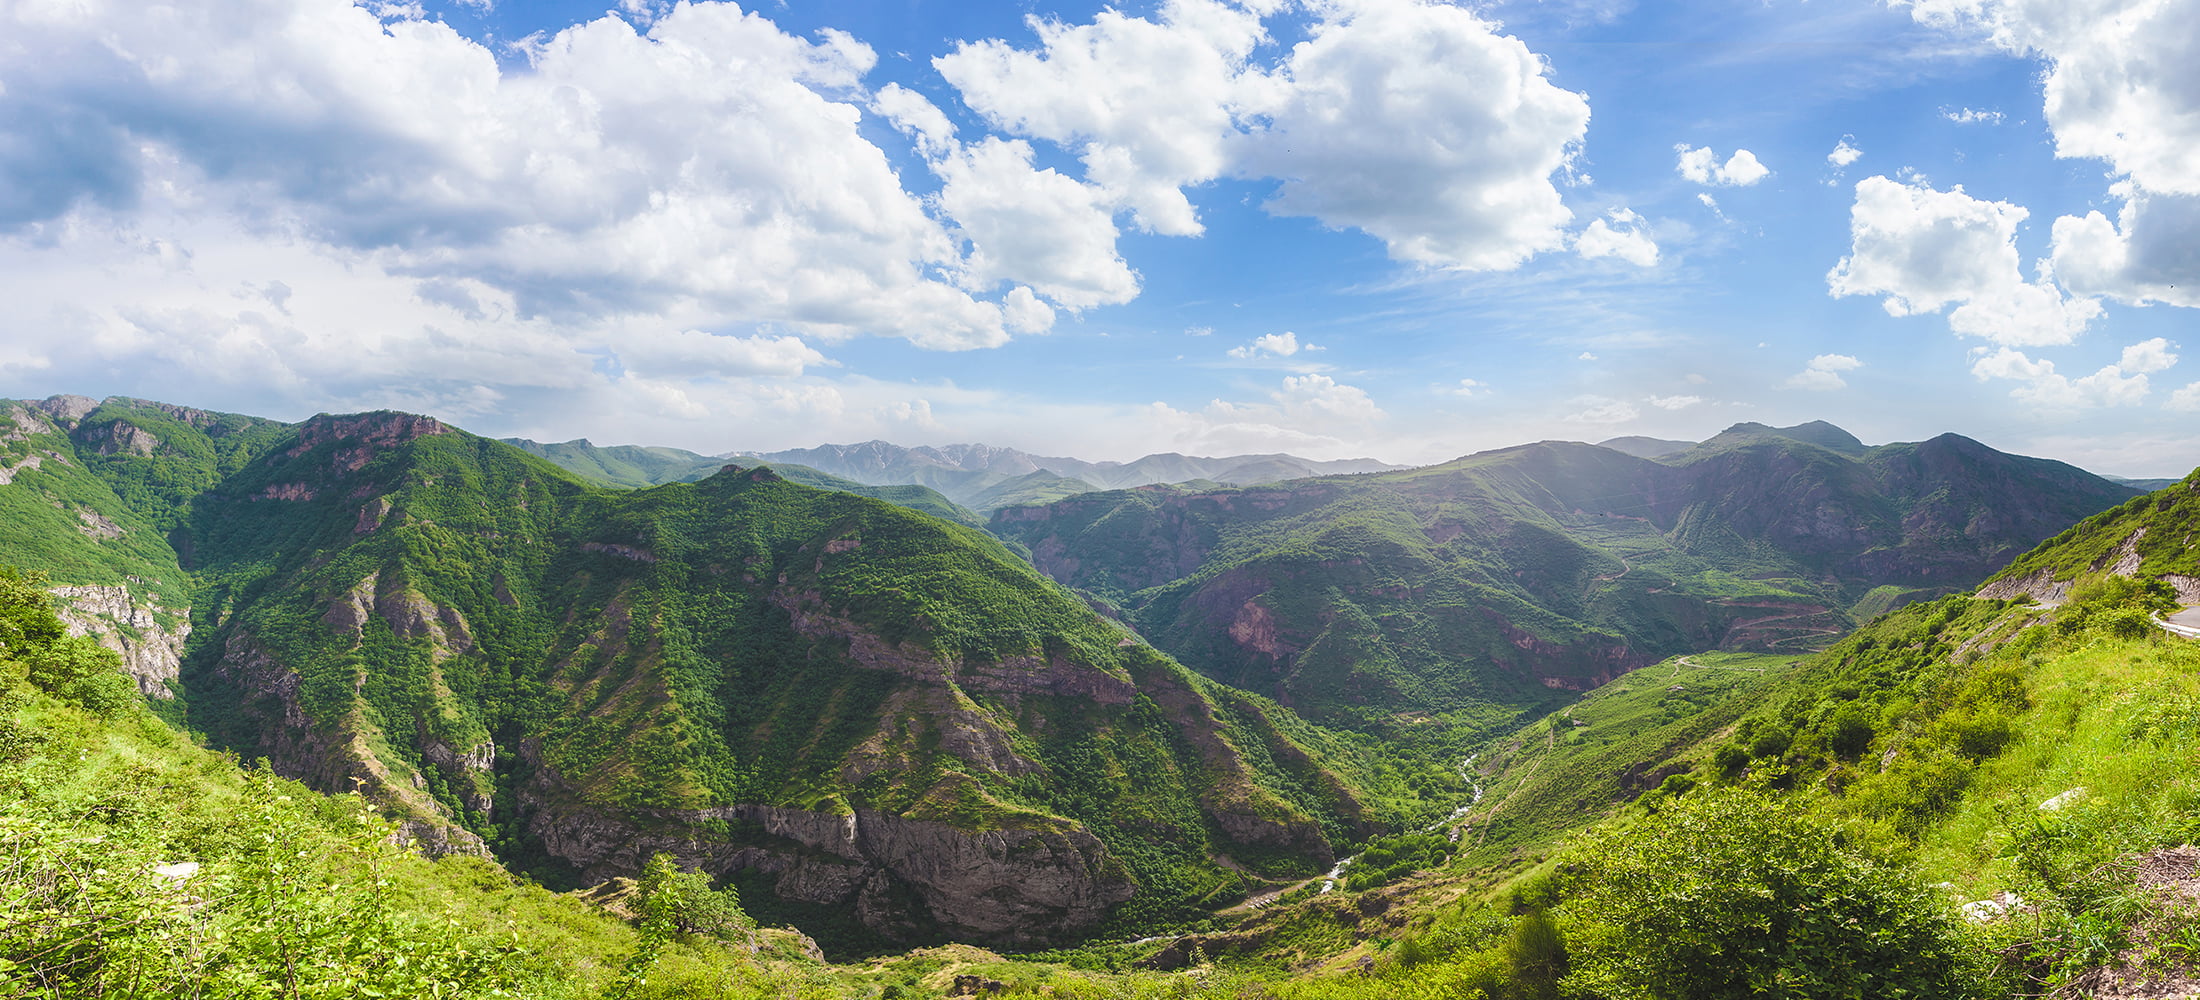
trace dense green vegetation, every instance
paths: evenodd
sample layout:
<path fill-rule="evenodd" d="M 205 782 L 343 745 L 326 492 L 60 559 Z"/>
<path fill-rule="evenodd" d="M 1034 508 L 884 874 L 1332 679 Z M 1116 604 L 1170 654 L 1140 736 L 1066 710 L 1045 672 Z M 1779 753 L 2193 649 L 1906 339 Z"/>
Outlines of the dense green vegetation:
<path fill-rule="evenodd" d="M 1660 787 L 1495 894 L 1420 913 L 1395 940 L 1377 940 L 1375 982 L 1319 981 L 1280 991 L 1291 996 L 1393 995 L 1639 997 L 2067 995 L 2200 974 L 2200 911 L 2186 894 L 2200 879 L 2179 847 L 2200 837 L 2200 784 L 2188 766 L 2200 737 L 2200 644 L 2162 634 L 2147 619 L 2165 599 L 2156 583 L 2096 576 L 2059 609 L 1955 596 L 1890 613 L 1798 668 L 1748 684 L 1716 733 L 1685 748 Z M 1574 710 L 1626 697 L 1615 690 Z"/>
<path fill-rule="evenodd" d="M 1286 709 L 1195 677 L 1045 578 L 991 537 L 884 502 L 800 486 L 768 470 L 729 469 L 701 481 L 630 490 L 603 489 L 513 448 L 400 413 L 318 418 L 264 441 L 259 423 L 217 436 L 256 444 L 170 450 L 165 436 L 228 426 L 216 415 L 152 409 L 172 422 L 108 423 L 113 401 L 77 422 L 128 446 L 76 481 L 89 488 L 171 458 L 219 478 L 167 515 L 166 542 L 189 554 L 193 633 L 183 670 L 187 723 L 212 741 L 328 791 L 358 788 L 436 850 L 488 850 L 547 881 L 575 885 L 638 869 L 649 844 L 693 843 L 722 873 L 822 849 L 772 829 L 759 808 L 832 817 L 875 813 L 977 835 L 1007 833 L 1064 855 L 1106 900 L 1064 924 L 1016 928 L 1027 935 L 1085 932 L 1189 923 L 1276 880 L 1321 871 L 1337 848 L 1444 808 L 1458 782 L 1418 757 L 1305 725 Z M 939 933 L 908 884 L 892 883 L 909 900 L 870 911 L 867 935 L 831 937 L 835 950 L 878 948 L 881 932 L 921 940 Z M 559 841 L 563 827 L 606 820 L 616 832 L 610 848 Z M 858 854 L 825 884 L 859 886 L 884 876 Z M 784 900 L 752 891 L 755 908 L 816 915 L 827 899 Z M 56 449 L 82 444 L 50 432 Z"/>
<path fill-rule="evenodd" d="M 591 483 L 628 488 L 641 488 L 680 482 L 696 482 L 714 475 L 728 464 L 725 459 L 705 456 L 675 448 L 634 446 L 597 446 L 583 439 L 552 445 L 513 437 L 502 442 L 547 460 Z M 971 527 L 983 527 L 983 517 L 928 487 L 912 484 L 870 485 L 792 463 L 773 463 L 769 466 L 787 480 L 816 488 L 872 497 Z M 756 465 L 752 460 L 741 464 Z"/>
<path fill-rule="evenodd" d="M 2015 580 L 2043 572 L 2055 579 L 2068 580 L 2116 563 L 2120 547 L 2128 544 L 2138 559 L 2131 572 L 2155 578 L 2168 574 L 2197 575 L 2186 530 L 2200 521 L 2200 471 L 2181 482 L 2079 521 L 2047 543 L 2017 559 L 1992 578 L 1996 580 Z"/>
<path fill-rule="evenodd" d="M 1823 647 L 1859 619 L 1967 586 L 2070 522 L 2129 497 L 2130 491 L 2062 464 L 2005 455 L 1951 434 L 1928 442 L 1867 448 L 1829 424 L 1782 429 L 1741 425 L 1699 446 L 1652 461 L 1600 447 L 1552 441 L 1486 453 L 1427 468 L 1235 489 L 1146 489 L 1087 494 L 1042 507 L 997 511 L 990 529 L 1029 550 L 1041 570 L 1110 604 L 1161 648 L 1211 677 L 1278 697 L 1316 720 L 1389 736 L 1414 730 L 1431 714 L 1477 739 L 1506 732 L 1628 669 L 1707 648 L 1803 654 Z"/>
<path fill-rule="evenodd" d="M 734 894 L 659 855 L 638 878 L 581 895 L 555 895 L 479 858 L 456 856 L 433 862 L 400 847 L 389 818 L 356 794 L 330 797 L 202 748 L 139 707 L 112 654 L 64 634 L 32 579 L 0 572 L 0 995 L 141 998 L 465 997 L 869 1000 L 941 996 L 955 973 L 974 971 L 1023 992 L 1092 1000 L 1201 999 L 1236 995 L 1243 979 L 1220 975 L 1092 974 L 981 953 L 919 953 L 861 968 L 832 968 L 810 956 L 806 940 L 790 930 L 756 927 Z"/>
<path fill-rule="evenodd" d="M 2199 979 L 2200 816 L 2200 646 L 2156 628 L 2194 563 L 2192 481 L 2080 524 L 2009 568 L 2069 583 L 2055 606 L 1959 595 L 1910 602 L 1991 545 L 1947 540 L 1968 500 L 1906 485 L 1975 465 L 2056 475 L 1949 442 L 1866 450 L 1832 428 L 1742 429 L 1654 464 L 1734 485 L 1774 469 L 1849 501 L 1859 523 L 1900 516 L 1905 534 L 1857 553 L 1797 546 L 1772 502 L 1588 494 L 1642 464 L 1548 445 L 1427 470 L 1256 490 L 1152 489 L 1017 516 L 1079 520 L 1083 534 L 1177 563 L 1108 562 L 1106 572 L 1176 574 L 1148 587 L 1093 588 L 1157 638 L 1217 661 L 1265 645 L 1291 680 L 1274 690 L 1352 726 L 1339 730 L 1185 668 L 982 534 L 910 509 L 748 468 L 642 489 L 607 489 L 512 448 L 400 413 L 321 418 L 291 428 L 131 400 L 60 417 L 10 407 L 1 502 L 29 502 L 3 553 L 53 574 L 0 573 L 0 995 L 929 997 L 971 990 L 1054 997 L 1997 997 L 2115 993 L 2118 981 Z M 955 844 L 994 844 L 1011 877 L 977 899 L 1013 906 L 1013 882 L 1080 876 L 1108 897 L 1075 949 L 1011 959 L 959 945 L 890 955 L 888 944 L 967 936 L 943 883 L 844 853 L 800 824 L 874 834 L 888 820 L 927 845 L 923 864 L 971 864 Z M 64 580 L 121 583 L 192 606 L 187 734 L 148 713 L 112 653 L 61 628 L 45 588 Z M 1833 621 L 1872 616 L 1817 655 L 1689 651 L 1645 667 L 1613 642 L 1771 617 Z M 778 922 L 792 918 L 856 965 L 827 966 Z M 1007 532 L 1044 564 L 1067 555 L 1061 534 Z M 805 879 L 882 886 L 831 898 L 786 887 Z M 1918 570 L 1864 587 L 1868 565 Z M 1460 679 L 1478 661 L 1522 668 Z M 1079 861 L 1016 871 L 1051 851 Z"/>

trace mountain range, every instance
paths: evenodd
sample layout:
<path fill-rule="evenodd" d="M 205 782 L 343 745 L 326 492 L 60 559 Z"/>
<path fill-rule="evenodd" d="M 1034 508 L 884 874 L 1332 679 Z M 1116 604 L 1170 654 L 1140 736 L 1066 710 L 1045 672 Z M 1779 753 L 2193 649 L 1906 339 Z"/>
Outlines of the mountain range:
<path fill-rule="evenodd" d="M 1016 449 L 977 444 L 907 447 L 880 441 L 768 452 L 732 452 L 712 458 L 673 448 L 630 446 L 599 447 L 584 439 L 549 445 L 515 438 L 505 442 L 552 461 L 588 479 L 612 485 L 635 487 L 704 478 L 726 462 L 800 468 L 791 478 L 824 479 L 869 487 L 914 485 L 932 489 L 952 503 L 981 512 L 1099 490 L 1198 481 L 1247 486 L 1317 475 L 1382 471 L 1401 467 L 1366 459 L 1317 461 L 1281 454 L 1202 458 L 1171 453 L 1149 455 L 1127 463 L 1034 455 Z"/>
<path fill-rule="evenodd" d="M 1467 792 L 1457 755 L 1646 662 L 1712 648 L 1806 651 L 1899 604 L 1967 587 L 2039 541 L 2134 494 L 2062 463 L 2006 455 L 1959 436 L 1869 448 L 1831 425 L 1743 426 L 1651 460 L 1599 445 L 1547 441 L 1430 466 L 1231 486 L 1200 477 L 999 507 L 987 523 L 923 484 L 867 485 L 804 465 L 714 464 L 660 485 L 616 489 L 602 480 L 651 477 L 701 457 L 667 450 L 508 445 L 409 413 L 324 415 L 294 424 L 137 399 L 0 402 L 0 562 L 43 574 L 72 627 L 114 647 L 161 714 L 323 791 L 364 790 L 431 853 L 491 855 L 552 884 L 584 885 L 636 872 L 659 851 L 742 888 L 751 905 L 849 941 L 953 938 L 1027 945 L 1195 920 L 1222 903 L 1323 870 L 1349 849 L 1441 814 Z M 934 468 L 1000 487 L 1051 472 L 1003 450 L 857 448 L 841 471 Z M 1163 456 L 1121 476 L 1242 475 L 1279 461 L 1220 468 Z"/>
<path fill-rule="evenodd" d="M 1779 428 L 1747 423 L 1655 459 L 1579 442 L 1546 442 L 1492 451 L 1420 469 L 1222 489 L 1159 487 L 1100 492 L 994 512 L 991 531 L 1028 549 L 1041 571 L 1102 601 L 1166 652 L 1224 682 L 1270 695 L 1318 720 L 1387 733 L 1436 712 L 1493 732 L 1637 667 L 1676 653 L 1713 649 L 1808 652 L 1898 604 L 1966 588 L 2069 524 L 2132 497 L 2135 491 L 2059 462 L 2008 455 L 1957 435 L 1870 448 L 1828 423 Z"/>
<path fill-rule="evenodd" d="M 520 450 L 408 413 L 322 416 L 293 425 L 128 399 L 0 403 L 0 560 L 45 574 L 76 620 L 124 649 L 140 685 L 208 739 L 326 791 L 364 790 L 433 853 L 492 853 L 547 880 L 586 884 L 633 873 L 656 851 L 746 885 L 753 903 L 876 936 L 1036 943 L 1090 932 L 1106 920 L 1182 919 L 1267 877 L 1321 871 L 1343 845 L 1392 824 L 1413 798 L 1363 752 L 1271 703 L 1204 680 L 1093 611 L 983 533 L 874 499 L 802 486 L 767 469 L 730 466 L 703 480 L 631 491 L 598 487 Z"/>

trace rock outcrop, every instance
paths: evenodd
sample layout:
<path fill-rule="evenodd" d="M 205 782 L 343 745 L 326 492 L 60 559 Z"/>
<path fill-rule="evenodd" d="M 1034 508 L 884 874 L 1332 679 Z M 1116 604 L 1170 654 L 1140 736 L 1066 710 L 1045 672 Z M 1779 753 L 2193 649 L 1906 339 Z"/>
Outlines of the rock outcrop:
<path fill-rule="evenodd" d="M 892 939 L 934 933 L 1012 945 L 1035 945 L 1065 939 L 1094 927 L 1111 907 L 1137 892 L 1124 869 L 1093 834 L 1068 823 L 1049 828 L 972 830 L 865 809 L 836 813 L 757 805 L 614 815 L 578 804 L 547 767 L 539 767 L 520 799 L 528 834 L 539 839 L 547 852 L 575 864 L 589 883 L 634 876 L 655 852 L 670 853 L 685 866 L 719 875 L 749 868 L 773 877 L 775 894 L 788 901 L 848 908 L 864 926 Z M 766 846 L 700 839 L 694 832 L 711 819 L 760 827 Z"/>
<path fill-rule="evenodd" d="M 73 635 L 90 635 L 103 646 L 121 654 L 126 671 L 135 679 L 142 693 L 151 698 L 168 699 L 174 696 L 171 684 L 179 679 L 181 659 L 191 628 L 188 609 L 167 609 L 134 598 L 126 586 L 56 586 L 50 591 L 63 602 L 57 612 Z"/>

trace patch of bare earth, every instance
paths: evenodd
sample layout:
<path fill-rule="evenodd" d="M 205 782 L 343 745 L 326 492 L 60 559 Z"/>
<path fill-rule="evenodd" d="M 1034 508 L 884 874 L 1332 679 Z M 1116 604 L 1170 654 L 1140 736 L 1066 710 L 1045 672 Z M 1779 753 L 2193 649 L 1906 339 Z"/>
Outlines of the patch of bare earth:
<path fill-rule="evenodd" d="M 2091 970 L 2056 990 L 2054 997 L 2086 997 L 2101 1000 L 2193 1000 L 2200 997 L 2200 954 L 2192 949 L 2200 940 L 2200 847 L 2188 845 L 2151 851 L 2110 863 L 2103 871 L 2128 877 L 2146 898 L 2145 912 L 2132 927 L 2129 945 L 2112 964 Z"/>

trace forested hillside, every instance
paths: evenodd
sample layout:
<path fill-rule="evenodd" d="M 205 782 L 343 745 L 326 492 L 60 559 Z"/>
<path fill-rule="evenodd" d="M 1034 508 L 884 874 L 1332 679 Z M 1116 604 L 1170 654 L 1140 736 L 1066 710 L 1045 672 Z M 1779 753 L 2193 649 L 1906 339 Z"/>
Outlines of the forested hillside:
<path fill-rule="evenodd" d="M 1705 650 L 1808 652 L 1825 646 L 1859 621 L 1907 601 L 1966 588 L 2072 522 L 2129 498 L 2133 491 L 2060 463 L 2007 455 L 1956 435 L 1869 449 L 1830 424 L 1777 429 L 1747 424 L 1655 461 L 1598 446 L 1546 441 L 1408 471 L 1310 479 L 1243 489 L 1147 489 L 1107 492 L 996 512 L 991 530 L 1028 548 L 1040 570 L 1110 603 L 1163 650 L 1221 681 L 1269 694 L 1316 719 L 1390 733 L 1430 712 L 1494 734 L 1626 672 L 1676 654 Z"/>
<path fill-rule="evenodd" d="M 44 460 L 0 495 L 42 504 L 72 488 L 118 532 L 47 531 L 7 555 L 44 573 L 166 585 L 183 665 L 161 680 L 186 696 L 175 714 L 222 745 L 326 791 L 364 790 L 429 851 L 492 854 L 553 882 L 585 884 L 635 872 L 659 850 L 750 888 L 751 901 L 856 941 L 947 937 L 1028 942 L 1195 917 L 1276 877 L 1321 870 L 1344 845 L 1424 811 L 1446 782 L 1413 779 L 1373 746 L 1312 729 L 1283 708 L 1200 679 L 1091 611 L 987 536 L 889 504 L 797 485 L 768 470 L 729 468 L 700 482 L 633 491 L 598 488 L 523 452 L 420 417 L 389 413 L 241 425 L 234 448 L 205 447 L 186 428 L 232 426 L 214 414 L 136 423 L 116 457 L 82 452 L 109 405 L 68 417 L 15 407 Z"/>

